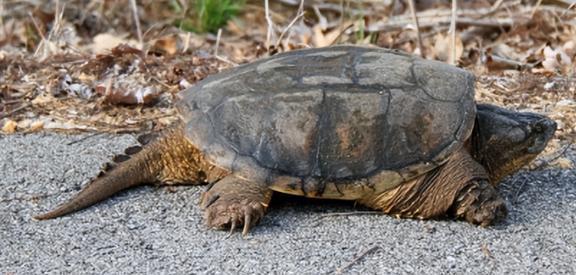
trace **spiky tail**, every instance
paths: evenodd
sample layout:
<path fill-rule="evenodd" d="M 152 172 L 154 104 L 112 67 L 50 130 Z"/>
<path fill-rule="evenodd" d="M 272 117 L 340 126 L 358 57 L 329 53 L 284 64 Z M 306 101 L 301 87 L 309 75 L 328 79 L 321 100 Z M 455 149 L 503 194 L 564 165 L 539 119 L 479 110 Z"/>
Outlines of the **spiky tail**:
<path fill-rule="evenodd" d="M 105 199 L 120 191 L 133 187 L 157 181 L 157 177 L 162 168 L 158 163 L 161 163 L 161 155 L 158 147 L 162 147 L 162 142 L 156 141 L 143 149 L 139 146 L 131 147 L 126 150 L 126 155 L 119 155 L 114 158 L 115 164 L 108 163 L 100 174 L 95 178 L 74 197 L 69 201 L 61 205 L 55 209 L 44 214 L 33 217 L 39 220 L 51 219 L 62 216 L 82 209 L 88 207 Z"/>

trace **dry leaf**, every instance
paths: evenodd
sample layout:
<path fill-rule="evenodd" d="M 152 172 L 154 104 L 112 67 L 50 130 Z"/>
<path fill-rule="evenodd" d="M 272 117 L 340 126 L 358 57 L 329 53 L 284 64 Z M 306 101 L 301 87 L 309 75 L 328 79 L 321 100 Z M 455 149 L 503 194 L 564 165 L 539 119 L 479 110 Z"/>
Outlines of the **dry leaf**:
<path fill-rule="evenodd" d="M 90 47 L 93 53 L 99 54 L 103 54 L 108 52 L 119 45 L 126 44 L 136 48 L 140 48 L 139 43 L 135 40 L 128 40 L 118 36 L 119 35 L 114 35 L 107 33 L 102 33 L 97 35 L 93 38 L 93 42 Z"/>
<path fill-rule="evenodd" d="M 160 94 L 160 92 L 153 86 L 143 86 L 133 81 L 131 83 L 129 79 L 127 80 L 120 80 L 115 82 L 105 81 L 96 86 L 96 92 L 99 94 L 104 96 L 106 102 L 114 104 L 118 104 L 135 105 L 140 104 L 147 105 L 156 102 Z"/>
<path fill-rule="evenodd" d="M 15 121 L 8 119 L 4 124 L 2 128 L 2 131 L 7 134 L 11 134 L 16 132 L 17 123 Z"/>
<path fill-rule="evenodd" d="M 571 40 L 567 42 L 562 46 L 563 51 L 569 56 L 572 57 L 574 57 L 575 54 L 576 56 L 576 43 L 572 40 Z"/>
<path fill-rule="evenodd" d="M 171 36 L 166 36 L 158 39 L 151 44 L 153 45 L 150 50 L 151 51 L 158 52 L 170 55 L 173 55 L 177 53 L 179 48 L 180 40 L 179 36 L 177 35 L 169 35 Z"/>
<path fill-rule="evenodd" d="M 439 32 L 435 37 L 435 42 L 433 50 L 433 58 L 442 61 L 448 61 L 450 57 L 451 53 L 451 39 L 450 35 L 446 35 Z M 456 52 L 455 61 L 456 62 L 461 59 L 463 52 L 463 44 L 461 38 L 457 33 L 455 44 L 456 48 Z"/>
<path fill-rule="evenodd" d="M 326 47 L 332 45 L 344 30 L 341 28 L 336 28 L 333 30 L 326 33 L 322 32 L 322 27 L 319 25 L 315 25 L 312 30 L 313 31 L 312 40 L 313 44 L 317 47 Z"/>
<path fill-rule="evenodd" d="M 573 164 L 571 160 L 567 158 L 562 157 L 557 159 L 551 163 L 552 166 L 557 167 L 563 169 L 571 169 L 573 166 Z"/>
<path fill-rule="evenodd" d="M 544 69 L 550 72 L 557 72 L 559 71 L 565 73 L 569 70 L 572 64 L 569 56 L 561 49 L 553 49 L 548 46 L 543 49 L 544 60 L 542 61 L 542 65 Z"/>
<path fill-rule="evenodd" d="M 36 120 L 31 123 L 29 129 L 34 132 L 39 131 L 43 129 L 44 123 L 42 120 Z"/>

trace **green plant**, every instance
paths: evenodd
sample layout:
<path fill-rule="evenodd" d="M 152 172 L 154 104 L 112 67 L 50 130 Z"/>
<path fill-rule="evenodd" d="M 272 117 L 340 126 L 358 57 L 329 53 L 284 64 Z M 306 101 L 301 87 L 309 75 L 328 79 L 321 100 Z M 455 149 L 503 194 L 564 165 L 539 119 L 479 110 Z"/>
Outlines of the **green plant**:
<path fill-rule="evenodd" d="M 185 14 L 184 19 L 179 20 L 178 25 L 183 29 L 187 31 L 191 31 L 203 33 L 206 32 L 215 32 L 224 25 L 241 10 L 245 2 L 244 0 L 189 0 L 190 8 Z M 174 10 L 181 10 L 181 7 L 174 4 L 178 1 L 172 1 Z"/>

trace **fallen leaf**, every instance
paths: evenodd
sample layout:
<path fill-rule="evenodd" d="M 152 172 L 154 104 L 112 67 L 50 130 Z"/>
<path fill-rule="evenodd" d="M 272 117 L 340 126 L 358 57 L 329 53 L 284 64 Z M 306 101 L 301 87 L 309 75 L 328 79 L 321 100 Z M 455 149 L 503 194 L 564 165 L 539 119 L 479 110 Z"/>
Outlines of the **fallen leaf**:
<path fill-rule="evenodd" d="M 12 134 L 16 132 L 17 123 L 15 121 L 11 120 L 7 120 L 4 124 L 2 128 L 2 131 L 7 134 Z"/>
<path fill-rule="evenodd" d="M 43 129 L 44 123 L 42 120 L 35 120 L 37 121 L 33 121 L 30 125 L 29 130 L 33 132 L 39 131 Z"/>
<path fill-rule="evenodd" d="M 565 53 L 563 49 L 557 48 L 559 49 L 553 49 L 547 45 L 543 51 L 544 60 L 542 61 L 542 65 L 544 69 L 550 72 L 559 72 L 566 73 L 570 68 L 572 64 L 569 56 Z"/>
<path fill-rule="evenodd" d="M 569 169 L 573 168 L 573 163 L 570 159 L 563 157 L 557 159 L 551 163 L 551 166 L 557 167 L 563 169 Z"/>
<path fill-rule="evenodd" d="M 153 42 L 150 51 L 162 53 L 170 55 L 173 55 L 177 53 L 179 48 L 179 44 L 181 44 L 180 39 L 178 35 L 169 35 L 171 36 L 167 36 L 160 38 Z"/>
<path fill-rule="evenodd" d="M 433 58 L 442 61 L 448 61 L 450 57 L 451 53 L 451 39 L 450 35 L 439 33 L 435 36 L 435 42 L 433 50 Z M 456 35 L 455 48 L 456 51 L 455 56 L 455 62 L 457 62 L 461 59 L 463 52 L 463 44 L 461 39 L 459 35 Z"/>
<path fill-rule="evenodd" d="M 91 49 L 93 53 L 100 54 L 106 53 L 121 44 L 126 44 L 136 48 L 140 48 L 139 43 L 135 40 L 129 40 L 119 36 L 108 33 L 102 33 L 97 35 L 93 38 L 93 42 L 91 45 Z"/>
<path fill-rule="evenodd" d="M 125 80 L 112 81 L 110 80 L 104 81 L 96 86 L 96 92 L 104 97 L 106 103 L 116 104 L 136 105 L 138 104 L 147 105 L 156 102 L 160 94 L 160 92 L 153 86 L 145 86 L 132 82 L 129 79 Z"/>

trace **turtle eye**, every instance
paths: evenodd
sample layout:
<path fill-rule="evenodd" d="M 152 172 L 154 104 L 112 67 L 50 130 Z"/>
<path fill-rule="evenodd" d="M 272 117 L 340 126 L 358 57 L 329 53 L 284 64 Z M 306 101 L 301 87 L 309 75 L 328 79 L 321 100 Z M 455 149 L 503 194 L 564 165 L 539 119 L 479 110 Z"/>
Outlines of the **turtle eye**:
<path fill-rule="evenodd" d="M 544 132 L 544 128 L 542 124 L 540 123 L 536 123 L 532 128 L 534 132 L 538 133 L 542 133 Z"/>
<path fill-rule="evenodd" d="M 545 133 L 550 131 L 553 132 L 556 128 L 557 126 L 555 122 L 549 119 L 540 119 L 532 125 L 532 128 L 533 132 L 541 134 L 541 133 Z"/>

